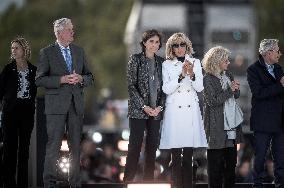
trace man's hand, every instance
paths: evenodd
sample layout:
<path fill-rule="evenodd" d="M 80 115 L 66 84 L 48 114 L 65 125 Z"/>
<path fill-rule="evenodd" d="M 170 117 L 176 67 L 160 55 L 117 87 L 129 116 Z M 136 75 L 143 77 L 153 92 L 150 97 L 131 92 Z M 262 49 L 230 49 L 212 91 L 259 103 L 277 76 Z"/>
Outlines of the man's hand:
<path fill-rule="evenodd" d="M 60 78 L 60 83 L 63 84 L 72 84 L 74 85 L 78 83 L 82 83 L 83 81 L 83 77 L 75 72 L 74 70 L 73 73 L 69 75 L 65 75 Z"/>

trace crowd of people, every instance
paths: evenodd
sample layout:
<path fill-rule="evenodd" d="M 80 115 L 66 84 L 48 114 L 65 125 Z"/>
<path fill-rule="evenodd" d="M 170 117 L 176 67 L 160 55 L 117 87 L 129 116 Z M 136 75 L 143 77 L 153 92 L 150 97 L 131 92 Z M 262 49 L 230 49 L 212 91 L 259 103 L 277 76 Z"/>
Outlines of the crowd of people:
<path fill-rule="evenodd" d="M 140 44 L 142 52 L 131 55 L 127 64 L 128 112 L 130 134 L 123 182 L 164 180 L 173 181 L 174 188 L 193 188 L 193 183 L 201 179 L 208 180 L 209 188 L 232 188 L 237 181 L 252 182 L 254 187 L 262 188 L 264 181 L 273 181 L 278 188 L 284 187 L 284 74 L 278 62 L 281 55 L 277 39 L 265 39 L 260 42 L 259 59 L 247 68 L 247 80 L 252 94 L 250 126 L 253 134 L 250 142 L 246 142 L 242 130 L 243 113 L 236 100 L 240 95 L 240 83 L 229 70 L 229 57 L 231 52 L 223 46 L 215 46 L 207 51 L 202 60 L 195 58 L 192 41 L 183 33 L 175 33 L 169 37 L 166 43 L 165 59 L 156 54 L 162 46 L 162 34 L 154 29 L 144 31 Z M 84 113 L 84 88 L 93 84 L 93 75 L 89 69 L 84 50 L 73 43 L 74 33 L 72 21 L 67 18 L 61 18 L 54 21 L 53 26 L 56 41 L 40 50 L 37 66 L 30 64 L 31 47 L 29 43 L 24 37 L 17 37 L 11 41 L 11 55 L 9 63 L 2 70 L 0 78 L 0 100 L 2 104 L 3 152 L 3 188 L 28 188 L 28 164 L 30 139 L 34 124 L 35 102 L 37 87 L 43 87 L 45 91 L 45 106 L 47 139 L 43 176 L 44 188 L 57 188 L 57 162 L 63 135 L 67 134 L 71 165 L 69 169 L 68 182 L 71 188 L 81 187 L 81 182 L 119 182 L 122 169 L 113 145 L 104 145 L 103 149 L 98 149 L 90 139 L 81 140 Z M 156 152 L 158 148 L 163 152 L 157 161 Z M 200 92 L 204 93 L 201 105 L 198 96 Z M 270 145 L 272 157 L 266 160 Z M 111 122 L 103 121 L 101 122 L 113 126 L 114 116 Z M 249 151 L 249 143 L 253 147 L 253 152 Z"/>

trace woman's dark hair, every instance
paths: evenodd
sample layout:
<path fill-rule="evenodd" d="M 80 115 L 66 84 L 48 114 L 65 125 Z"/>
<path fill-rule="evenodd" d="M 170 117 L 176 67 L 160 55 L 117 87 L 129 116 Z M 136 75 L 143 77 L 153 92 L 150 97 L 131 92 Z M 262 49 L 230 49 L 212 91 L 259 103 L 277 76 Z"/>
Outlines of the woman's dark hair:
<path fill-rule="evenodd" d="M 159 49 L 162 47 L 162 33 L 161 33 L 158 31 L 154 29 L 149 30 L 145 31 L 142 35 L 142 40 L 141 38 L 140 45 L 141 47 L 143 52 L 145 52 L 145 45 L 143 43 L 147 42 L 147 40 L 154 36 L 158 36 L 160 42 Z"/>

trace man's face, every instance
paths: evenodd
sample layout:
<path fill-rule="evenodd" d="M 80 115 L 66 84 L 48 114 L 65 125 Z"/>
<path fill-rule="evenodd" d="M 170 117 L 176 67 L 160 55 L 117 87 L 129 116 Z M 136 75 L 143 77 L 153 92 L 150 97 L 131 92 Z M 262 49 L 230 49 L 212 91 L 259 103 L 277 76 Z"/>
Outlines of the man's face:
<path fill-rule="evenodd" d="M 273 49 L 268 51 L 267 54 L 267 56 L 271 64 L 278 63 L 280 58 L 282 54 L 280 50 L 278 45 L 276 45 Z"/>
<path fill-rule="evenodd" d="M 74 35 L 73 26 L 71 22 L 67 24 L 66 24 L 63 30 L 59 31 L 58 36 L 59 41 L 60 41 L 65 44 L 69 45 L 72 41 L 73 43 L 74 38 L 73 37 Z"/>

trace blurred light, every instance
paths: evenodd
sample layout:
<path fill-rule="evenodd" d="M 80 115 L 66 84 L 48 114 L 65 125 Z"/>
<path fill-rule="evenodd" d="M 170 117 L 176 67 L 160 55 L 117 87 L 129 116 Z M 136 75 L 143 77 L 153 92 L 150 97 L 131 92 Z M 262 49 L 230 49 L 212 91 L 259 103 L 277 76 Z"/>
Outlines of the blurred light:
<path fill-rule="evenodd" d="M 124 175 L 123 171 L 122 173 L 119 174 L 119 177 L 120 181 L 123 181 Z"/>
<path fill-rule="evenodd" d="M 59 165 L 61 169 L 62 168 L 64 167 L 64 163 L 61 162 Z"/>
<path fill-rule="evenodd" d="M 66 168 L 62 168 L 62 172 L 67 173 L 68 171 L 68 169 Z"/>
<path fill-rule="evenodd" d="M 126 188 L 171 188 L 171 183 L 127 183 Z"/>
<path fill-rule="evenodd" d="M 119 162 L 120 166 L 125 166 L 126 162 L 126 156 L 120 156 L 120 161 Z"/>
<path fill-rule="evenodd" d="M 156 152 L 156 157 L 159 157 L 161 154 L 160 150 L 158 148 Z"/>
<path fill-rule="evenodd" d="M 122 139 L 127 140 L 129 140 L 130 132 L 128 129 L 124 129 L 121 134 Z"/>
<path fill-rule="evenodd" d="M 68 159 L 67 161 L 67 158 L 63 157 L 65 158 L 62 158 L 62 162 L 65 163 L 67 163 Z"/>
<path fill-rule="evenodd" d="M 118 149 L 121 151 L 128 151 L 128 145 L 129 141 L 123 140 L 119 140 L 117 146 L 118 144 Z"/>
<path fill-rule="evenodd" d="M 240 144 L 237 144 L 237 151 L 239 151 L 241 146 Z"/>
<path fill-rule="evenodd" d="M 162 174 L 164 170 L 164 169 L 162 165 L 160 165 L 160 170 Z"/>
<path fill-rule="evenodd" d="M 60 150 L 63 151 L 69 151 L 69 149 L 68 145 L 67 140 L 62 140 L 62 142 Z"/>
<path fill-rule="evenodd" d="M 70 164 L 69 158 L 64 156 L 60 158 L 58 162 L 58 165 L 62 172 L 65 173 L 69 172 Z"/>
<path fill-rule="evenodd" d="M 102 134 L 98 132 L 94 132 L 92 136 L 93 141 L 96 143 L 100 143 L 102 140 Z"/>

